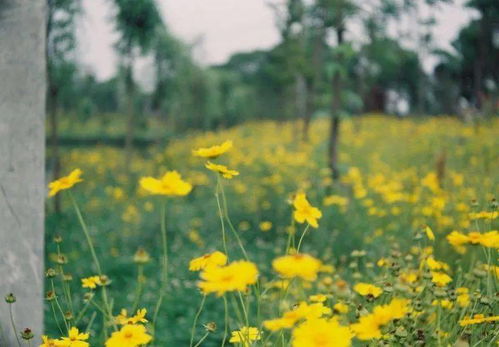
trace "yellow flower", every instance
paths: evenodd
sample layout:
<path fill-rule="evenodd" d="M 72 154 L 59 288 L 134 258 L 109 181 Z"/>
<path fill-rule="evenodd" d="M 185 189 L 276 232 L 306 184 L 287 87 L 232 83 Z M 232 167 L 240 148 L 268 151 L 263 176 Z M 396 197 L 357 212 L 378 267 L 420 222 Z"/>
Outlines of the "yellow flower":
<path fill-rule="evenodd" d="M 434 233 L 433 232 L 431 228 L 427 225 L 426 225 L 424 229 L 425 233 L 427 236 L 429 240 L 434 241 L 435 239 Z"/>
<path fill-rule="evenodd" d="M 224 266 L 227 262 L 227 256 L 223 253 L 219 251 L 214 251 L 216 252 L 206 254 L 200 257 L 191 260 L 189 264 L 189 271 L 198 271 L 203 270 L 211 266 Z"/>
<path fill-rule="evenodd" d="M 84 288 L 96 289 L 97 285 L 102 285 L 101 281 L 100 276 L 93 276 L 89 277 L 81 279 L 83 289 Z"/>
<path fill-rule="evenodd" d="M 345 304 L 341 302 L 337 302 L 333 307 L 333 308 L 336 312 L 341 313 L 343 314 L 348 312 L 349 311 L 349 307 Z"/>
<path fill-rule="evenodd" d="M 83 341 L 89 340 L 88 339 L 90 334 L 86 333 L 80 333 L 77 327 L 72 327 L 69 331 L 68 337 L 63 337 L 62 340 L 63 346 L 68 347 L 90 347 L 89 343 Z"/>
<path fill-rule="evenodd" d="M 494 316 L 486 317 L 482 314 L 475 314 L 473 318 L 467 317 L 459 321 L 459 325 L 461 326 L 465 326 L 469 325 L 478 324 L 486 322 L 494 322 L 499 321 L 499 316 Z"/>
<path fill-rule="evenodd" d="M 215 293 L 220 296 L 229 291 L 245 291 L 248 285 L 256 283 L 258 276 L 258 269 L 254 263 L 247 261 L 235 261 L 226 266 L 220 267 L 209 267 L 204 269 L 200 276 L 202 281 L 197 284 L 204 294 Z"/>
<path fill-rule="evenodd" d="M 135 347 L 149 343 L 153 338 L 147 333 L 146 328 L 142 325 L 126 324 L 118 331 L 113 332 L 110 338 L 106 341 L 105 346 L 108 347 Z"/>
<path fill-rule="evenodd" d="M 313 302 L 321 302 L 321 303 L 326 301 L 327 300 L 327 296 L 322 294 L 316 294 L 318 295 L 313 295 L 309 296 L 309 300 Z"/>
<path fill-rule="evenodd" d="M 58 192 L 64 190 L 68 189 L 72 187 L 76 184 L 84 180 L 80 177 L 83 172 L 79 169 L 75 169 L 68 175 L 64 177 L 58 179 L 48 184 L 49 192 L 48 196 L 51 197 L 55 196 Z"/>
<path fill-rule="evenodd" d="M 361 340 L 368 340 L 382 337 L 381 327 L 393 320 L 402 318 L 409 311 L 408 306 L 409 301 L 406 299 L 395 298 L 387 305 L 376 306 L 373 311 L 373 312 L 360 317 L 358 323 L 351 325 L 351 329 L 355 333 L 357 338 Z"/>
<path fill-rule="evenodd" d="M 432 306 L 441 306 L 442 308 L 451 309 L 452 309 L 453 305 L 452 301 L 451 301 L 447 299 L 443 299 L 439 300 L 433 300 L 432 302 Z"/>
<path fill-rule="evenodd" d="M 245 326 L 243 327 L 239 329 L 241 330 L 232 331 L 231 333 L 231 337 L 229 341 L 231 343 L 242 343 L 243 346 L 246 347 L 251 345 L 251 342 L 256 341 L 261 339 L 261 334 L 257 327 L 249 327 Z"/>
<path fill-rule="evenodd" d="M 470 302 L 469 289 L 465 287 L 461 287 L 456 289 L 456 294 L 458 294 L 456 298 L 456 300 L 457 302 L 460 307 L 465 307 L 469 306 Z"/>
<path fill-rule="evenodd" d="M 435 260 L 433 256 L 431 256 L 426 259 L 426 264 L 430 270 L 448 270 L 449 268 L 448 264 L 445 263 L 440 261 Z"/>
<path fill-rule="evenodd" d="M 446 237 L 448 241 L 452 246 L 457 247 L 461 246 L 469 242 L 469 237 L 457 231 L 452 231 L 451 233 L 446 236 Z"/>
<path fill-rule="evenodd" d="M 212 163 L 213 162 L 208 161 L 205 165 L 205 167 L 211 171 L 216 172 L 222 175 L 222 177 L 226 178 L 227 179 L 231 179 L 235 176 L 239 175 L 239 172 L 235 170 L 228 169 L 226 166 Z"/>
<path fill-rule="evenodd" d="M 341 326 L 336 319 L 331 319 L 327 320 L 323 319 L 313 319 L 315 320 L 310 320 L 303 323 L 293 330 L 292 337 L 292 347 L 346 347 L 350 346 L 353 335 L 349 328 L 344 326 Z"/>
<path fill-rule="evenodd" d="M 54 339 L 50 339 L 48 336 L 44 335 L 42 337 L 42 341 L 43 343 L 38 347 L 63 347 L 68 345 L 59 340 Z"/>
<path fill-rule="evenodd" d="M 139 323 L 147 323 L 148 321 L 145 317 L 147 313 L 147 311 L 144 307 L 144 309 L 139 309 L 134 316 L 130 317 L 127 316 L 127 311 L 126 309 L 122 309 L 120 313 L 116 318 L 116 322 L 121 325 L 127 325 L 127 324 L 131 325 Z"/>
<path fill-rule="evenodd" d="M 268 221 L 262 221 L 259 225 L 260 230 L 265 232 L 271 230 L 272 226 L 272 222 Z"/>
<path fill-rule="evenodd" d="M 294 219 L 299 223 L 304 223 L 305 221 L 314 228 L 318 228 L 318 222 L 316 221 L 322 217 L 322 212 L 317 208 L 312 206 L 308 201 L 304 193 L 298 193 L 295 197 L 293 201 L 293 205 L 295 209 L 293 215 Z"/>
<path fill-rule="evenodd" d="M 277 258 L 273 261 L 272 265 L 275 271 L 279 273 L 283 277 L 288 278 L 299 277 L 307 281 L 314 281 L 317 277 L 317 275 L 320 270 L 322 263 L 321 261 L 309 255 L 305 254 L 294 254 Z"/>
<path fill-rule="evenodd" d="M 176 171 L 169 171 L 164 174 L 160 179 L 158 179 L 151 177 L 144 177 L 140 179 L 140 185 L 143 189 L 152 194 L 160 195 L 179 196 L 183 196 L 188 194 L 192 189 L 192 185 L 187 182 L 182 180 L 181 175 Z"/>
<path fill-rule="evenodd" d="M 482 234 L 482 235 L 479 242 L 482 246 L 489 248 L 499 248 L 499 232 L 497 231 L 492 231 Z"/>
<path fill-rule="evenodd" d="M 354 291 L 363 296 L 371 296 L 375 298 L 379 297 L 382 293 L 383 292 L 382 288 L 377 287 L 377 286 L 366 283 L 357 283 L 354 287 Z"/>
<path fill-rule="evenodd" d="M 212 159 L 216 158 L 225 153 L 231 149 L 233 145 L 232 141 L 228 140 L 219 145 L 216 145 L 211 147 L 205 148 L 201 148 L 192 151 L 193 155 L 195 156 Z"/>
<path fill-rule="evenodd" d="M 442 272 L 440 272 L 432 271 L 431 274 L 432 278 L 432 282 L 436 284 L 439 287 L 443 287 L 447 285 L 448 283 L 452 281 L 452 278 L 446 274 Z"/>
<path fill-rule="evenodd" d="M 309 304 L 303 301 L 291 310 L 284 313 L 282 317 L 274 319 L 264 321 L 263 324 L 265 328 L 272 331 L 276 331 L 282 329 L 288 329 L 293 327 L 298 321 L 303 320 L 316 319 L 322 317 L 323 315 L 327 315 L 331 314 L 331 309 L 327 307 L 320 303 Z"/>

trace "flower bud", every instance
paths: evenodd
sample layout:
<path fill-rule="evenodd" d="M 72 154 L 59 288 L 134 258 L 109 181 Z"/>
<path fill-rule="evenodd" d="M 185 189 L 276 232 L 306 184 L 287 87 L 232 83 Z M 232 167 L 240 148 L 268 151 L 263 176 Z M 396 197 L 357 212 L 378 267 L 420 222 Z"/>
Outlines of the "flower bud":
<path fill-rule="evenodd" d="M 16 298 L 14 294 L 12 293 L 10 293 L 5 296 L 5 300 L 8 304 L 12 304 L 16 302 Z"/>
<path fill-rule="evenodd" d="M 21 335 L 22 339 L 27 340 L 31 340 L 34 336 L 33 332 L 28 327 L 21 332 Z"/>

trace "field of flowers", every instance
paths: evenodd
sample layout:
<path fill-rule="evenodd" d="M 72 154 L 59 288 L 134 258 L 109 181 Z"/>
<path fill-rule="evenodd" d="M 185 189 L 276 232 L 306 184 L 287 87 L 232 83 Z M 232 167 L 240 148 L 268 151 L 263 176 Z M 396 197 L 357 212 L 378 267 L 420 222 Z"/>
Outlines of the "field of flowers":
<path fill-rule="evenodd" d="M 125 159 L 123 151 L 112 147 L 67 148 L 62 163 L 69 176 L 50 185 L 50 195 L 58 194 L 62 200 L 62 213 L 56 214 L 48 207 L 47 228 L 46 335 L 43 346 L 107 347 L 150 346 L 370 346 L 495 346 L 499 335 L 497 202 L 499 151 L 498 120 L 471 125 L 449 118 L 405 120 L 373 115 L 343 121 L 340 142 L 340 180 L 333 181 L 326 164 L 328 120 L 314 121 L 309 143 L 297 141 L 299 129 L 296 123 L 255 122 L 214 133 L 193 134 L 169 142 L 167 146 L 152 145 Z M 128 160 L 129 173 L 123 170 Z"/>

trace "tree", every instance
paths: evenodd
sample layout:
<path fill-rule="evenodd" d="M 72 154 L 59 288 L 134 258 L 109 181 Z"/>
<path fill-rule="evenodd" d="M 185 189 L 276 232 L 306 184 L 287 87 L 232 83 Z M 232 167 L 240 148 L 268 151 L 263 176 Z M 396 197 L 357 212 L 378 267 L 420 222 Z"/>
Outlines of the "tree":
<path fill-rule="evenodd" d="M 345 46 L 345 41 L 346 21 L 356 12 L 357 8 L 351 0 L 317 0 L 317 6 L 319 6 L 319 11 L 322 15 L 325 28 L 331 28 L 334 32 L 336 40 L 336 52 L 334 60 L 330 65 L 333 69 L 331 81 L 331 90 L 332 94 L 330 107 L 331 117 L 331 121 L 328 146 L 328 165 L 332 173 L 332 178 L 337 179 L 340 174 L 338 164 L 338 149 L 341 118 L 343 110 L 342 96 L 343 78 L 345 74 Z"/>
<path fill-rule="evenodd" d="M 0 263 L 0 292 L 3 296 L 8 293 L 13 293 L 17 298 L 17 303 L 0 305 L 0 346 L 17 346 L 21 329 L 30 328 L 38 341 L 43 330 L 44 228 L 45 170 L 44 151 L 45 135 L 44 131 L 45 119 L 46 61 L 45 48 L 46 2 L 33 0 L 2 0 L 0 8 L 0 213 L 0 252 L 2 259 Z M 17 331 L 12 330 L 9 315 L 9 304 L 12 309 Z"/>
<path fill-rule="evenodd" d="M 135 61 L 138 55 L 148 53 L 158 30 L 163 24 L 154 0 L 114 0 L 116 10 L 115 19 L 116 29 L 119 33 L 120 37 L 116 45 L 117 52 L 121 56 L 126 97 L 126 112 L 128 116 L 125 140 L 125 161 L 127 171 L 132 153 L 135 128 L 136 112 L 135 107 L 136 87 L 133 74 L 133 69 Z"/>

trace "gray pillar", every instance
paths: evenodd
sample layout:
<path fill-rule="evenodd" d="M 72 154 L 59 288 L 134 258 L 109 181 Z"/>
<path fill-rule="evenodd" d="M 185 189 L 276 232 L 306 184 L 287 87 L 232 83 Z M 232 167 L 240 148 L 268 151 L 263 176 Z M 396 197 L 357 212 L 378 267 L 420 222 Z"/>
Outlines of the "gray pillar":
<path fill-rule="evenodd" d="M 45 0 L 0 0 L 0 329 L 0 346 L 18 346 L 9 319 L 8 306 L 4 299 L 5 294 L 13 292 L 18 300 L 12 307 L 18 331 L 29 327 L 35 333 L 36 345 L 38 345 L 43 321 L 43 277 L 44 227 L 44 204 L 45 192 L 44 169 L 44 131 L 46 74 L 45 51 Z"/>

